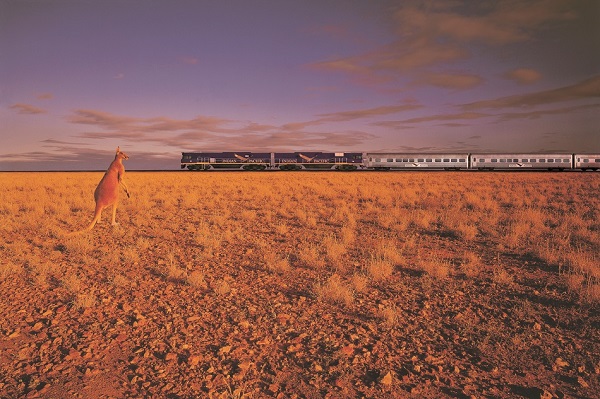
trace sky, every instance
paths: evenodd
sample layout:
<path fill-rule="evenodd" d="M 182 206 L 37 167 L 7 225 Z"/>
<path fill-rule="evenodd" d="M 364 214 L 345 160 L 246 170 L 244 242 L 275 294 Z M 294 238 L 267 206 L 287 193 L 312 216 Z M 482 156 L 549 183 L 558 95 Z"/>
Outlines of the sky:
<path fill-rule="evenodd" d="M 221 0 L 0 0 L 0 170 L 105 170 L 118 146 L 130 156 L 126 169 L 179 169 L 182 151 L 248 151 L 513 152 L 600 152 L 600 0 L 418 0 Z"/>

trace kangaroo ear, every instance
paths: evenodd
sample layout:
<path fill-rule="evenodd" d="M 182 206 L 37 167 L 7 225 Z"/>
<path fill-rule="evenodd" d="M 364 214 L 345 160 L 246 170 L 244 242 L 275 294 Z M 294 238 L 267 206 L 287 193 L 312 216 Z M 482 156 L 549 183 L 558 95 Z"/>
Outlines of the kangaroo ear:
<path fill-rule="evenodd" d="M 120 146 L 118 146 L 116 150 L 116 153 L 119 153 L 120 151 Z"/>

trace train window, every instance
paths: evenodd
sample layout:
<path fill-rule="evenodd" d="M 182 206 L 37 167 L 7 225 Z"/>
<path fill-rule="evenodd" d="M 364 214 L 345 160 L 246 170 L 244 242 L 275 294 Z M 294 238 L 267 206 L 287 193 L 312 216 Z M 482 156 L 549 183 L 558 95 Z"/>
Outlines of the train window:
<path fill-rule="evenodd" d="M 442 162 L 442 160 L 440 159 L 435 159 L 435 162 Z"/>
<path fill-rule="evenodd" d="M 499 162 L 506 162 L 506 159 L 499 159 Z"/>
<path fill-rule="evenodd" d="M 584 164 L 585 163 L 589 163 L 589 159 L 583 159 Z"/>
<path fill-rule="evenodd" d="M 410 161 L 406 158 L 404 158 L 403 157 L 402 162 L 408 162 Z"/>
<path fill-rule="evenodd" d="M 451 159 L 451 163 L 452 162 L 456 163 L 457 161 L 457 159 Z"/>
<path fill-rule="evenodd" d="M 522 159 L 522 162 L 528 162 L 528 159 Z"/>
<path fill-rule="evenodd" d="M 426 162 L 432 162 L 432 159 L 426 159 Z"/>
<path fill-rule="evenodd" d="M 479 162 L 485 162 L 485 159 L 480 159 Z"/>
<path fill-rule="evenodd" d="M 387 162 L 394 162 L 394 159 L 393 158 L 389 158 L 388 157 Z"/>
<path fill-rule="evenodd" d="M 536 163 L 537 161 L 537 159 L 531 159 L 530 162 L 532 163 Z"/>
<path fill-rule="evenodd" d="M 450 159 L 443 159 L 443 162 L 450 162 Z"/>
<path fill-rule="evenodd" d="M 495 163 L 499 161 L 496 159 L 491 159 L 491 162 Z"/>
<path fill-rule="evenodd" d="M 570 162 L 570 160 L 568 159 L 563 159 L 563 162 L 566 163 Z"/>
<path fill-rule="evenodd" d="M 462 162 L 466 162 L 466 159 L 460 159 L 457 161 Z"/>
<path fill-rule="evenodd" d="M 554 163 L 554 159 L 548 159 L 547 162 L 550 163 Z"/>
<path fill-rule="evenodd" d="M 410 162 L 414 162 L 416 161 L 412 158 L 411 158 L 407 161 Z"/>
<path fill-rule="evenodd" d="M 597 163 L 600 163 L 600 159 L 595 159 L 596 164 Z"/>
<path fill-rule="evenodd" d="M 547 161 L 544 159 L 540 159 L 539 161 L 540 163 L 544 163 Z"/>
<path fill-rule="evenodd" d="M 381 159 L 380 158 L 376 158 L 375 161 L 376 162 L 381 162 Z"/>

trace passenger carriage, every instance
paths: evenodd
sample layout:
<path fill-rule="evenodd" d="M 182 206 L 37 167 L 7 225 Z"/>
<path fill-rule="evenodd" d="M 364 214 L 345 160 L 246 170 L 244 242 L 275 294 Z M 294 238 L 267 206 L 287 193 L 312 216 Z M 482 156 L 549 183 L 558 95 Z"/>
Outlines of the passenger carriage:
<path fill-rule="evenodd" d="M 367 169 L 384 170 L 434 170 L 436 169 L 449 170 L 469 169 L 468 154 L 458 154 L 454 153 L 442 154 L 437 154 L 433 153 L 427 154 L 405 153 L 366 153 L 364 159 L 364 164 Z"/>
<path fill-rule="evenodd" d="M 595 171 L 600 169 L 600 154 L 574 154 L 574 166 L 576 169 L 580 169 L 584 171 L 589 170 Z"/>
<path fill-rule="evenodd" d="M 471 169 L 484 170 L 553 170 L 573 169 L 573 158 L 572 154 L 513 154 L 502 153 L 504 154 L 470 154 L 470 161 Z"/>

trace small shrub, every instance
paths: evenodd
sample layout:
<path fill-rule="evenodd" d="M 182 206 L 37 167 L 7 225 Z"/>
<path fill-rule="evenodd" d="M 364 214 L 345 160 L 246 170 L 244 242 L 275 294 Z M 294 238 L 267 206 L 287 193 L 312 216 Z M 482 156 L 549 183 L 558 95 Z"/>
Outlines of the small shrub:
<path fill-rule="evenodd" d="M 364 274 L 357 273 L 352 276 L 352 285 L 355 291 L 356 292 L 361 293 L 365 291 L 368 287 L 369 280 L 368 279 Z"/>
<path fill-rule="evenodd" d="M 367 266 L 367 270 L 368 274 L 372 277 L 374 281 L 378 281 L 379 282 L 387 280 L 393 273 L 394 267 L 393 263 L 389 260 L 376 257 L 372 257 Z"/>
<path fill-rule="evenodd" d="M 392 304 L 393 305 L 385 306 L 379 311 L 381 317 L 384 321 L 385 324 L 389 327 L 393 327 L 397 325 L 400 319 L 401 313 L 400 309 L 396 306 Z"/>
<path fill-rule="evenodd" d="M 206 288 L 207 286 L 204 275 L 205 274 L 200 271 L 196 270 L 187 275 L 186 280 L 189 285 L 196 288 Z"/>
<path fill-rule="evenodd" d="M 353 292 L 347 285 L 343 283 L 339 275 L 335 274 L 330 277 L 326 283 L 322 284 L 316 284 L 314 289 L 318 299 L 322 301 L 341 304 L 350 305 L 353 300 Z"/>

